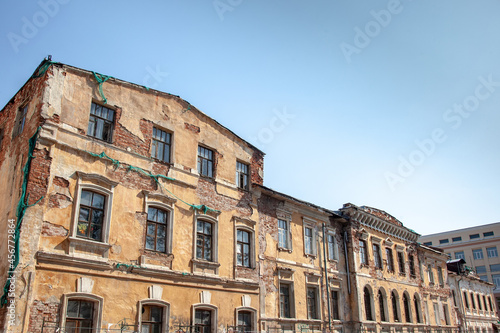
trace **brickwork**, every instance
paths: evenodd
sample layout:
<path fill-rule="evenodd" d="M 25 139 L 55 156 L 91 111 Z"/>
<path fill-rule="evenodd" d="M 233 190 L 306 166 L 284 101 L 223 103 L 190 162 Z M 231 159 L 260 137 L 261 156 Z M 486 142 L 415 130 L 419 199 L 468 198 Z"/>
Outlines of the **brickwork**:
<path fill-rule="evenodd" d="M 36 299 L 31 306 L 29 322 L 28 333 L 42 333 L 42 327 L 46 322 L 46 326 L 50 326 L 53 327 L 59 324 L 60 317 L 59 313 L 60 303 L 45 303 Z M 45 331 L 50 332 L 49 328 L 44 330 Z"/>

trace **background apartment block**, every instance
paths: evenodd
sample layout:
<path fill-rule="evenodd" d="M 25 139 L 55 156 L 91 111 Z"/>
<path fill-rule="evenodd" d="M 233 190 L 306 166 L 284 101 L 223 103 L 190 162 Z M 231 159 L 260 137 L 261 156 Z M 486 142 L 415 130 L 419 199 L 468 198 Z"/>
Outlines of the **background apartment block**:
<path fill-rule="evenodd" d="M 500 245 L 500 223 L 494 223 L 474 227 L 421 236 L 419 240 L 422 244 L 435 247 L 442 249 L 452 259 L 465 259 L 466 265 L 473 268 L 481 280 L 490 282 L 495 285 L 494 293 L 498 310 L 500 302 L 500 259 L 499 255 Z"/>

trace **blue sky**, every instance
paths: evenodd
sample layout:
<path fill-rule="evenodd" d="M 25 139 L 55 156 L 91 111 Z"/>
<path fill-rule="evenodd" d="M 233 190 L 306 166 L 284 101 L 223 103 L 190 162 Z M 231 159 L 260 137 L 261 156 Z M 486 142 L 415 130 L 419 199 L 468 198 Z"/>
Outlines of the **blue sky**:
<path fill-rule="evenodd" d="M 500 221 L 500 130 L 500 66 L 499 21 L 500 1 L 430 0 L 305 1 L 301 0 L 222 0 L 108 1 L 42 0 L 34 1 L 2 2 L 0 14 L 0 41 L 3 79 L 0 83 L 0 104 L 5 105 L 26 80 L 44 57 L 51 53 L 54 60 L 179 95 L 265 152 L 265 185 L 277 190 L 331 209 L 337 209 L 347 202 L 380 208 L 401 220 L 406 226 L 424 234 Z"/>

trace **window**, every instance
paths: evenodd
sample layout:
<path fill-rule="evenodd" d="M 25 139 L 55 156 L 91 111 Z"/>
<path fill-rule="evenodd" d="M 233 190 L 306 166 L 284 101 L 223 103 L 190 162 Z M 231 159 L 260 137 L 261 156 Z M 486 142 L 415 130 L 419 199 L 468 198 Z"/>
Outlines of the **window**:
<path fill-rule="evenodd" d="M 291 297 L 290 292 L 291 286 L 290 284 L 280 283 L 280 317 L 283 318 L 291 318 Z"/>
<path fill-rule="evenodd" d="M 213 178 L 213 151 L 209 149 L 199 146 L 198 149 L 198 171 L 201 176 L 203 176 Z"/>
<path fill-rule="evenodd" d="M 454 255 L 455 255 L 455 259 L 464 259 L 465 261 L 465 256 L 463 251 L 458 251 L 460 252 L 455 252 Z"/>
<path fill-rule="evenodd" d="M 316 287 L 308 287 L 307 290 L 307 305 L 308 319 L 319 319 L 318 315 L 317 296 L 317 291 L 318 291 Z"/>
<path fill-rule="evenodd" d="M 141 326 L 141 333 L 159 333 L 163 331 L 163 307 L 157 306 L 144 305 L 142 309 Z"/>
<path fill-rule="evenodd" d="M 480 235 L 478 234 L 471 234 L 473 235 L 469 235 L 470 239 L 476 239 L 480 237 Z"/>
<path fill-rule="evenodd" d="M 411 317 L 411 307 L 409 298 L 407 294 L 405 292 L 403 295 L 403 300 L 405 315 L 405 320 L 407 323 L 411 323 L 412 322 Z"/>
<path fill-rule="evenodd" d="M 78 333 L 89 332 L 93 331 L 97 327 L 94 327 L 94 302 L 83 300 L 68 300 L 67 304 L 66 315 L 65 327 L 66 331 L 71 332 Z"/>
<path fill-rule="evenodd" d="M 483 253 L 482 249 L 474 249 L 473 251 L 472 249 L 473 255 L 474 260 L 479 260 L 483 259 Z"/>
<path fill-rule="evenodd" d="M 492 303 L 491 298 L 492 297 L 488 296 L 488 302 L 490 311 L 493 311 L 493 307 Z"/>
<path fill-rule="evenodd" d="M 393 253 L 391 248 L 386 248 L 387 266 L 387 270 L 390 272 L 394 272 L 394 266 Z"/>
<path fill-rule="evenodd" d="M 467 293 L 464 290 L 463 295 L 464 300 L 465 304 L 465 306 L 468 310 L 469 308 L 469 302 Z"/>
<path fill-rule="evenodd" d="M 112 142 L 112 136 L 114 120 L 114 111 L 110 109 L 100 105 L 93 103 L 91 105 L 91 111 L 89 120 L 88 129 L 87 135 L 94 138 L 108 142 Z"/>
<path fill-rule="evenodd" d="M 456 290 L 452 289 L 452 295 L 455 308 L 456 307 L 458 306 L 456 295 L 455 291 Z"/>
<path fill-rule="evenodd" d="M 445 325 L 450 325 L 450 320 L 449 315 L 448 306 L 447 304 L 443 304 L 443 310 L 445 321 Z"/>
<path fill-rule="evenodd" d="M 475 298 L 474 300 L 474 295 L 471 291 L 470 295 L 470 299 L 471 303 L 473 309 L 476 309 Z"/>
<path fill-rule="evenodd" d="M 391 299 L 392 307 L 394 322 L 399 322 L 398 304 L 398 300 L 397 296 L 394 291 L 391 294 Z"/>
<path fill-rule="evenodd" d="M 337 291 L 333 291 L 331 292 L 332 300 L 332 319 L 337 320 L 341 319 L 340 318 L 339 311 L 339 292 Z"/>
<path fill-rule="evenodd" d="M 492 272 L 496 272 L 500 271 L 500 264 L 492 264 L 494 265 L 490 265 L 490 271 Z"/>
<path fill-rule="evenodd" d="M 283 249 L 291 249 L 290 242 L 290 237 L 289 222 L 286 220 L 279 219 L 278 221 L 278 225 L 279 241 L 278 246 Z"/>
<path fill-rule="evenodd" d="M 488 232 L 483 233 L 483 236 L 486 237 L 494 236 L 494 232 L 492 231 Z"/>
<path fill-rule="evenodd" d="M 246 164 L 237 161 L 236 164 L 236 183 L 238 188 L 248 190 L 249 188 L 249 166 Z"/>
<path fill-rule="evenodd" d="M 444 286 L 444 282 L 443 271 L 442 267 L 438 267 L 438 278 L 440 287 L 443 287 Z"/>
<path fill-rule="evenodd" d="M 492 281 L 494 285 L 495 283 L 495 289 L 499 289 L 498 288 L 500 285 L 500 275 L 498 274 L 494 275 L 492 275 Z"/>
<path fill-rule="evenodd" d="M 337 258 L 336 248 L 335 235 L 331 234 L 327 234 L 328 255 L 328 259 L 331 260 L 336 260 Z"/>
<path fill-rule="evenodd" d="M 168 212 L 154 207 L 148 207 L 147 225 L 146 240 L 146 249 L 161 252 L 166 252 L 167 229 L 168 217 Z"/>
<path fill-rule="evenodd" d="M 482 309 L 481 299 L 479 294 L 476 294 L 478 307 L 479 310 L 483 310 Z"/>
<path fill-rule="evenodd" d="M 422 318 L 421 314 L 420 301 L 416 294 L 414 297 L 414 303 L 416 318 L 417 323 L 422 323 Z"/>
<path fill-rule="evenodd" d="M 410 275 L 411 277 L 415 277 L 416 276 L 415 271 L 414 257 L 413 255 L 409 255 L 409 267 Z"/>
<path fill-rule="evenodd" d="M 170 164 L 171 139 L 171 134 L 155 127 L 153 127 L 152 146 L 151 157 Z"/>
<path fill-rule="evenodd" d="M 196 258 L 205 260 L 209 261 L 213 261 L 212 251 L 213 245 L 213 240 L 212 223 L 207 221 L 199 220 L 197 222 L 197 231 L 196 254 Z"/>
<path fill-rule="evenodd" d="M 250 258 L 251 252 L 250 253 L 251 243 L 251 235 L 249 232 L 242 230 L 237 230 L 237 265 L 245 267 L 251 267 L 251 262 Z"/>
<path fill-rule="evenodd" d="M 428 265 L 428 274 L 429 282 L 430 284 L 434 284 L 434 275 L 432 270 L 432 266 L 430 265 Z"/>
<path fill-rule="evenodd" d="M 367 265 L 368 263 L 368 257 L 366 243 L 364 240 L 359 240 L 360 254 L 360 263 L 363 265 Z"/>
<path fill-rule="evenodd" d="M 432 246 L 432 241 L 428 242 L 424 242 L 423 244 L 426 246 Z"/>
<path fill-rule="evenodd" d="M 375 266 L 376 268 L 380 269 L 384 268 L 382 266 L 382 261 L 380 251 L 380 247 L 378 244 L 374 244 L 372 245 L 374 258 Z"/>
<path fill-rule="evenodd" d="M 14 138 L 18 136 L 23 132 L 25 125 L 27 112 L 28 110 L 28 106 L 27 104 L 18 109 L 15 122 L 13 132 L 12 138 Z"/>
<path fill-rule="evenodd" d="M 484 310 L 487 311 L 488 311 L 488 306 L 487 304 L 485 295 L 481 296 L 483 297 Z"/>
<path fill-rule="evenodd" d="M 452 240 L 453 242 L 457 242 L 462 241 L 462 237 L 460 236 L 456 237 L 453 237 Z"/>
<path fill-rule="evenodd" d="M 435 316 L 436 325 L 441 325 L 441 323 L 440 312 L 438 303 L 433 303 L 434 312 Z"/>
<path fill-rule="evenodd" d="M 238 331 L 239 333 L 244 332 L 251 332 L 252 330 L 252 313 L 248 311 L 239 311 L 238 314 L 238 324 L 237 322 L 238 327 Z"/>
<path fill-rule="evenodd" d="M 373 319 L 371 304 L 371 295 L 369 290 L 366 286 L 364 289 L 364 298 L 365 314 L 366 320 L 370 321 L 374 320 Z"/>
<path fill-rule="evenodd" d="M 211 333 L 212 329 L 212 312 L 211 310 L 201 309 L 196 309 L 195 312 L 195 328 L 197 333 Z"/>
<path fill-rule="evenodd" d="M 81 192 L 79 212 L 78 218 L 77 235 L 79 237 L 86 238 L 98 241 L 102 241 L 102 232 L 103 228 L 106 197 L 103 195 L 92 191 L 82 190 Z"/>
<path fill-rule="evenodd" d="M 443 239 L 439 240 L 440 245 L 441 244 L 444 244 L 449 243 L 449 239 Z"/>
<path fill-rule="evenodd" d="M 487 254 L 488 254 L 488 258 L 498 257 L 498 255 L 497 248 L 495 247 L 489 247 L 491 248 L 486 248 Z"/>
<path fill-rule="evenodd" d="M 381 290 L 379 288 L 378 295 L 378 303 L 379 307 L 380 319 L 382 322 L 386 322 L 385 306 L 384 301 L 385 303 L 385 299 L 383 295 Z"/>
<path fill-rule="evenodd" d="M 304 230 L 304 248 L 305 254 L 313 255 L 313 229 L 308 227 L 305 227 Z"/>
<path fill-rule="evenodd" d="M 476 266 L 476 273 L 480 274 L 485 273 L 486 273 L 486 266 Z"/>
<path fill-rule="evenodd" d="M 402 252 L 397 252 L 398 262 L 399 270 L 400 274 L 405 274 L 405 262 L 404 253 Z"/>

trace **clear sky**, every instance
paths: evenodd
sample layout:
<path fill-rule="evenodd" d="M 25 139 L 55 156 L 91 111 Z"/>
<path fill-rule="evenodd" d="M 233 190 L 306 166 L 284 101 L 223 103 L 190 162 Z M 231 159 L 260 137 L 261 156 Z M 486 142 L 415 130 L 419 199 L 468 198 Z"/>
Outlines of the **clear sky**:
<path fill-rule="evenodd" d="M 2 1 L 0 13 L 0 36 L 1 58 L 0 104 L 4 106 L 28 78 L 44 57 L 51 53 L 54 60 L 179 95 L 265 152 L 265 186 L 330 209 L 337 209 L 347 202 L 375 207 L 386 211 L 420 234 L 425 234 L 500 221 L 500 18 L 500 0 L 467 1 L 463 0 L 336 0 L 228 0 L 100 1 L 52 0 L 30 1 Z"/>

